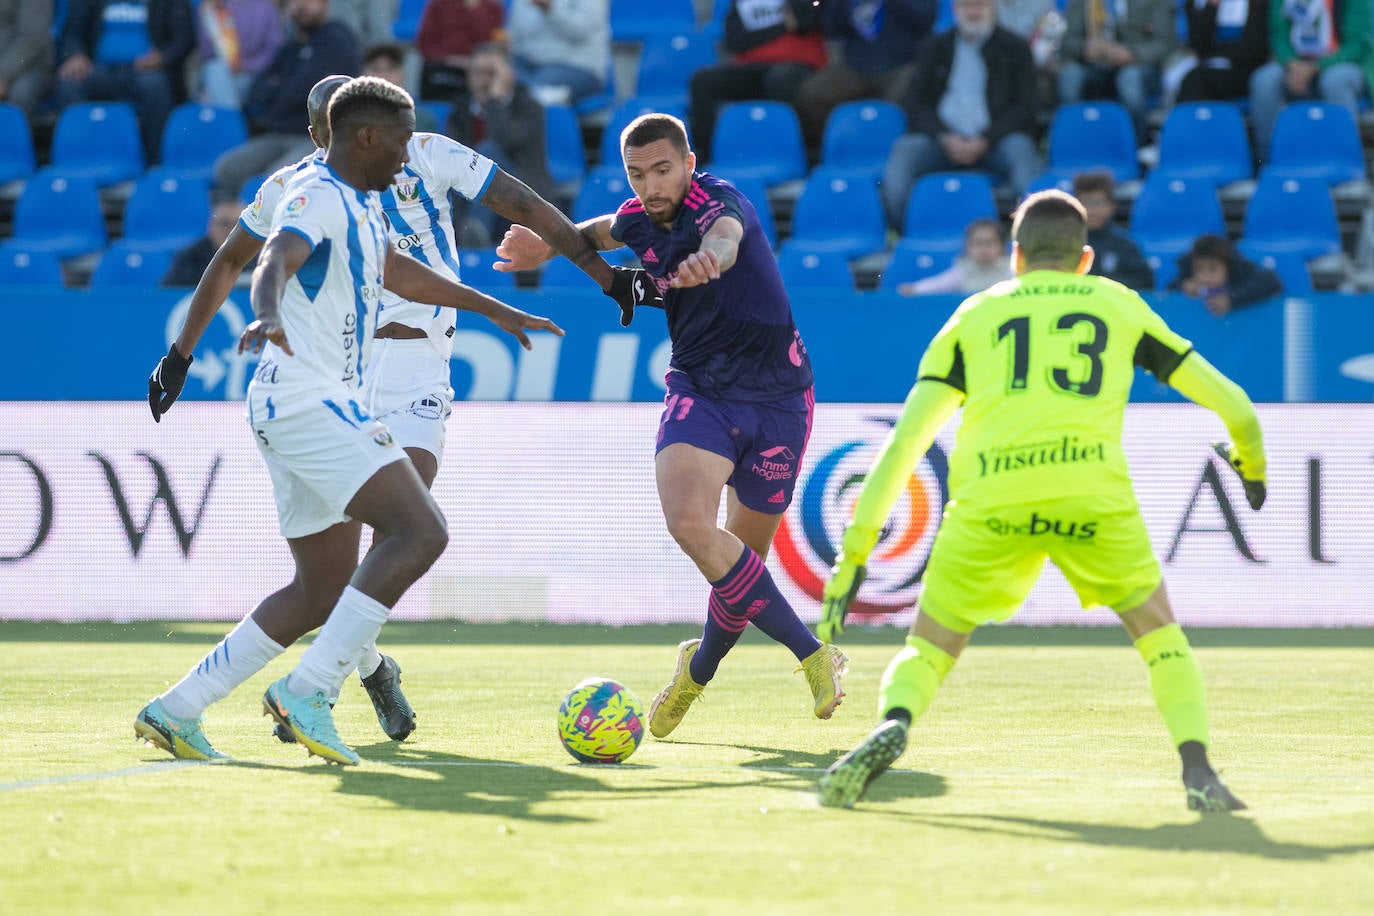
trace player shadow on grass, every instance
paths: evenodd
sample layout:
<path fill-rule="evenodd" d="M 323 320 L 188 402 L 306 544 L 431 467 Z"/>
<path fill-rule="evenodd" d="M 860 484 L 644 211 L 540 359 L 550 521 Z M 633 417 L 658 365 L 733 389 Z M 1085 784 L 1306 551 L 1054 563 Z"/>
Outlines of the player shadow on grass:
<path fill-rule="evenodd" d="M 460 755 L 387 741 L 354 747 L 363 758 L 359 767 L 339 767 L 321 763 L 301 768 L 244 760 L 224 761 L 229 765 L 260 769 L 285 770 L 337 780 L 339 793 L 377 798 L 401 808 L 419 811 L 473 814 L 554 824 L 595 822 L 601 818 L 570 815 L 554 809 L 567 802 L 599 793 L 614 792 L 619 797 L 650 796 L 660 797 L 667 791 L 714 787 L 717 782 L 626 789 L 616 785 L 615 773 L 632 769 L 633 765 L 574 765 L 551 766 Z"/>
<path fill-rule="evenodd" d="M 783 772 L 796 777 L 805 791 L 814 791 L 821 774 L 841 756 L 847 752 L 846 748 L 817 753 L 784 748 L 764 747 L 728 742 L 708 742 L 674 741 L 675 744 L 721 748 L 731 748 L 756 753 L 759 757 L 737 764 L 740 769 L 757 769 Z M 912 770 L 891 770 L 869 790 L 869 798 L 879 800 L 902 797 L 911 798 L 932 798 L 944 795 L 948 791 L 945 778 L 937 774 Z"/>
<path fill-rule="evenodd" d="M 1214 812 L 1184 824 L 1166 824 L 1145 828 L 1113 824 L 1080 822 L 1000 815 L 972 815 L 950 814 L 926 815 L 897 815 L 932 826 L 952 828 L 977 833 L 991 833 L 1057 842 L 1074 841 L 1091 845 L 1159 850 L 1200 851 L 1234 853 L 1279 860 L 1323 861 L 1332 856 L 1374 851 L 1374 844 L 1351 844 L 1327 847 L 1275 841 L 1266 836 L 1258 823 L 1246 816 Z"/>

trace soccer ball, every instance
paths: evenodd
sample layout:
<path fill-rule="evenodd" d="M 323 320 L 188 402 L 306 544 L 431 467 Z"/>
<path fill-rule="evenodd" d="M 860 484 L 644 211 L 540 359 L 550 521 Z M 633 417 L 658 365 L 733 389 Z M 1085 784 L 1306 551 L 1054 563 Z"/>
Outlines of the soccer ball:
<path fill-rule="evenodd" d="M 634 693 L 615 681 L 605 678 L 588 678 L 576 685 L 563 700 L 559 708 L 558 727 L 560 740 L 569 753 L 580 762 L 597 763 L 618 763 L 628 758 L 640 744 L 644 733 L 644 707 Z"/>

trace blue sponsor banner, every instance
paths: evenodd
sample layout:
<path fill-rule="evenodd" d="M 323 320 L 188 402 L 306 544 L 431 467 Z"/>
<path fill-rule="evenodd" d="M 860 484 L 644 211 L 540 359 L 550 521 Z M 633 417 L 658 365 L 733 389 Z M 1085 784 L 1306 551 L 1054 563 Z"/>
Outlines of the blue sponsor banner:
<path fill-rule="evenodd" d="M 483 319 L 462 314 L 454 341 L 453 386 L 459 399 L 503 401 L 658 401 L 669 352 L 664 313 L 641 308 L 631 329 L 620 328 L 616 306 L 593 290 L 549 296 L 531 289 L 503 293 L 512 305 L 553 318 L 568 332 L 565 338 L 534 334 L 535 349 L 529 353 Z M 1169 324 L 1258 401 L 1374 401 L 1374 298 L 1320 293 L 1303 299 L 1275 300 L 1213 319 L 1196 301 L 1179 296 L 1147 297 Z M 134 400 L 146 398 L 146 378 L 179 330 L 189 303 L 189 290 L 86 291 L 33 287 L 7 287 L 6 304 L 14 314 L 41 314 L 46 335 L 29 335 L 12 344 L 0 367 L 0 400 Z M 795 291 L 793 307 L 816 370 L 819 401 L 865 403 L 902 401 L 913 382 L 921 352 L 960 301 L 954 296 L 906 298 L 884 293 L 841 295 Z M 183 397 L 187 399 L 241 400 L 256 360 L 236 353 L 237 336 L 252 317 L 246 289 L 236 289 L 203 336 Z M 1138 401 L 1176 401 L 1178 395 L 1140 372 L 1131 395 Z"/>

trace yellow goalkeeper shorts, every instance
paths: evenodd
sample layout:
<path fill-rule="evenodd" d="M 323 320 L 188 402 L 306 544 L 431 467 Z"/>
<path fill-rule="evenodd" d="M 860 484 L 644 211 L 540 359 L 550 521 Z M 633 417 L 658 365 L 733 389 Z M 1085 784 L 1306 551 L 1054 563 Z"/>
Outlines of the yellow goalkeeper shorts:
<path fill-rule="evenodd" d="M 1162 573 L 1137 506 L 1103 510 L 1101 497 L 994 508 L 968 506 L 952 501 L 947 505 L 924 576 L 920 609 L 946 628 L 966 633 L 985 623 L 1007 621 L 1018 611 L 1040 575 L 1046 558 L 1054 562 L 1074 589 L 1084 608 L 1106 606 L 1120 612 L 1139 606 L 1161 585 Z"/>

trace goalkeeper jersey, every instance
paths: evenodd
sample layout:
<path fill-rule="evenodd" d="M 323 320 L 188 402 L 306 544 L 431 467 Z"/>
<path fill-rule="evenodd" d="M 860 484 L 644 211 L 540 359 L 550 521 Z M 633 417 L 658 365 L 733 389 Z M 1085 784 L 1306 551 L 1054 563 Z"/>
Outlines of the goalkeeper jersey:
<path fill-rule="evenodd" d="M 1123 416 L 1137 365 L 1166 382 L 1193 346 L 1174 331 L 1135 292 L 1107 278 L 1039 269 L 998 284 L 965 300 L 934 338 L 920 362 L 919 378 L 940 381 L 964 393 L 963 414 L 949 468 L 950 498 L 981 504 L 1018 504 L 1074 496 L 1099 498 L 1105 505 L 1135 505 L 1121 440 Z"/>

